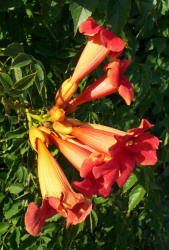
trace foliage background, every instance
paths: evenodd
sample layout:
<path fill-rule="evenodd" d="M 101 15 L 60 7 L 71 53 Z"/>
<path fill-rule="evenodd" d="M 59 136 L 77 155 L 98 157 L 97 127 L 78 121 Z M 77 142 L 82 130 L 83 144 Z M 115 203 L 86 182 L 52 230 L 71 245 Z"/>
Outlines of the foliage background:
<path fill-rule="evenodd" d="M 71 0 L 8 0 L 0 2 L 0 93 L 1 97 L 0 112 L 0 226 L 0 249 L 108 249 L 168 249 L 169 241 L 169 184 L 168 180 L 169 172 L 169 88 L 168 84 L 169 70 L 169 50 L 167 50 L 167 43 L 169 36 L 168 22 L 169 14 L 169 0 L 163 0 Z M 77 32 L 78 25 L 91 14 L 102 25 L 110 24 L 112 32 L 120 36 L 126 41 L 127 45 L 122 57 L 132 59 L 132 63 L 126 74 L 132 83 L 135 91 L 135 99 L 130 107 L 126 106 L 121 98 L 116 94 L 81 106 L 81 108 L 73 115 L 83 121 L 90 121 L 107 125 L 124 130 L 137 126 L 143 116 L 155 125 L 151 132 L 160 138 L 159 163 L 153 167 L 136 167 L 126 186 L 121 191 L 115 184 L 109 198 L 95 197 L 93 201 L 93 211 L 86 221 L 78 226 L 65 231 L 65 220 L 58 215 L 48 220 L 40 234 L 35 238 L 31 236 L 25 231 L 24 222 L 24 214 L 29 202 L 34 201 L 41 205 L 41 198 L 37 176 L 36 157 L 30 146 L 28 139 L 28 126 L 32 122 L 36 123 L 36 119 L 30 121 L 29 116 L 26 112 L 29 107 L 35 114 L 42 114 L 54 104 L 54 98 L 56 91 L 64 80 L 71 75 L 81 52 L 87 40 L 84 36 Z M 76 173 L 67 161 L 56 150 L 52 148 L 54 154 L 63 168 L 70 181 L 76 178 Z M 79 92 L 102 74 L 103 63 L 80 83 Z"/>

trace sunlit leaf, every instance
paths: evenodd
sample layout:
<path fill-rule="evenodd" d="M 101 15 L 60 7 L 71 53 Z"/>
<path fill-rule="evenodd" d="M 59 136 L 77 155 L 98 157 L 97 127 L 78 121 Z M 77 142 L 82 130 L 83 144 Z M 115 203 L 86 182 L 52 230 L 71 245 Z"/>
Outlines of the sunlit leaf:
<path fill-rule="evenodd" d="M 129 194 L 128 212 L 129 214 L 140 202 L 141 201 L 142 201 L 144 196 L 146 192 L 145 188 L 141 185 L 139 184 L 135 186 Z"/>

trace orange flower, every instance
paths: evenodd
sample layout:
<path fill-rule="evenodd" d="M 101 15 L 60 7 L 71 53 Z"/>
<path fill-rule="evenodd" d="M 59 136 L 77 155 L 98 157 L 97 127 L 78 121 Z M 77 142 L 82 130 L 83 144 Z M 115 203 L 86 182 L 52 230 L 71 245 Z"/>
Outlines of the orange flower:
<path fill-rule="evenodd" d="M 126 77 L 123 76 L 123 74 L 129 65 L 131 61 L 132 60 L 117 60 L 107 64 L 104 68 L 104 70 L 108 72 L 96 81 L 88 86 L 82 93 L 72 100 L 69 103 L 66 108 L 66 113 L 70 113 L 76 110 L 78 105 L 106 96 L 113 93 L 118 92 L 125 101 L 127 105 L 130 105 L 134 97 L 133 87 Z"/>
<path fill-rule="evenodd" d="M 81 182 L 77 181 L 73 181 L 73 185 L 76 189 L 84 194 L 87 198 L 92 198 L 93 194 L 97 194 L 105 197 L 109 195 L 111 191 L 113 184 L 118 177 L 118 166 L 116 162 L 110 157 L 103 153 L 94 151 L 90 151 L 90 147 L 82 144 L 75 140 L 71 139 L 70 141 L 61 139 L 51 134 L 50 137 L 51 143 L 55 144 L 59 148 L 62 153 L 72 164 L 80 173 L 80 176 L 85 179 Z M 97 169 L 101 170 L 105 174 L 95 179 L 93 172 L 98 170 Z"/>
<path fill-rule="evenodd" d="M 80 57 L 73 74 L 71 78 L 71 81 L 75 82 L 79 82 L 80 81 L 88 74 L 92 71 L 104 60 L 106 56 L 111 55 L 111 59 L 115 58 L 121 54 L 125 46 L 125 42 L 106 29 L 105 30 L 103 26 L 97 24 L 94 20 L 93 18 L 89 18 L 81 24 L 79 28 L 80 33 L 82 33 L 90 38 L 85 47 Z"/>
<path fill-rule="evenodd" d="M 36 149 L 38 153 L 38 174 L 40 185 L 41 192 L 43 200 L 42 205 L 39 209 L 34 202 L 30 203 L 27 209 L 25 216 L 25 220 L 26 230 L 35 237 L 39 233 L 45 222 L 47 218 L 49 218 L 58 213 L 67 218 L 66 229 L 71 225 L 69 224 L 75 225 L 85 220 L 86 216 L 90 213 L 92 208 L 92 204 L 84 198 L 82 194 L 74 192 L 69 183 L 67 179 L 59 165 L 52 155 L 48 150 L 45 144 L 41 139 L 37 138 L 36 143 Z"/>
<path fill-rule="evenodd" d="M 110 155 L 112 159 L 114 159 L 119 169 L 119 173 L 118 177 L 116 181 L 119 187 L 123 186 L 131 174 L 133 170 L 135 165 L 142 165 L 140 166 L 149 165 L 155 165 L 157 161 L 157 156 L 156 152 L 158 148 L 159 142 L 158 137 L 152 136 L 149 132 L 145 132 L 153 126 L 146 119 L 142 119 L 139 127 L 132 129 L 127 132 L 118 131 L 108 127 L 99 125 L 92 126 L 96 128 L 80 127 L 73 127 L 71 134 L 77 138 L 81 142 L 88 145 L 96 150 Z M 102 168 L 98 168 L 93 170 L 93 174 L 95 178 L 99 178 L 105 174 Z M 114 171 L 114 168 L 111 169 Z"/>

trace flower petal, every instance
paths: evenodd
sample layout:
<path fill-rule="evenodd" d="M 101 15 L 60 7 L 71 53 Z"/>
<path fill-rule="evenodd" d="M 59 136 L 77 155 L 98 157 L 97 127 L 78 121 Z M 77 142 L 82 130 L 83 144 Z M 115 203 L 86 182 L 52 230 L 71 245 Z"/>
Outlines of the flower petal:
<path fill-rule="evenodd" d="M 120 63 L 120 74 L 122 75 L 126 70 L 130 64 L 131 62 L 131 60 L 121 60 Z"/>
<path fill-rule="evenodd" d="M 82 181 L 81 182 L 77 181 L 74 181 L 72 184 L 75 189 L 80 192 L 84 194 L 83 195 L 90 199 L 92 198 L 93 194 L 96 194 L 96 186 L 94 185 L 95 183 L 93 180 L 92 182 L 89 176 L 88 178 L 86 178 Z"/>
<path fill-rule="evenodd" d="M 123 150 L 118 152 L 118 155 L 116 155 L 119 165 L 120 169 L 119 170 L 119 176 L 117 180 L 116 181 L 118 185 L 120 188 L 124 185 L 131 174 L 133 170 L 135 165 L 135 161 L 134 156 L 133 154 L 126 150 Z"/>
<path fill-rule="evenodd" d="M 48 202 L 48 200 L 44 199 L 42 205 L 39 209 L 34 202 L 30 203 L 27 209 L 25 216 L 25 222 L 27 233 L 28 231 L 31 235 L 35 236 L 40 232 L 42 227 L 44 226 L 45 220 L 51 217 L 57 213 L 57 211 L 50 206 Z"/>
<path fill-rule="evenodd" d="M 138 128 L 134 128 L 127 131 L 129 132 L 126 133 L 130 134 L 133 133 L 133 135 L 138 135 L 149 129 L 154 126 L 154 125 L 149 122 L 148 120 L 144 119 L 142 119 L 140 124 Z"/>
<path fill-rule="evenodd" d="M 84 160 L 84 161 L 81 167 L 80 172 L 80 176 L 84 178 L 85 177 L 90 174 L 93 168 L 94 167 L 100 165 L 104 163 L 105 154 L 98 152 L 94 152 L 93 154 L 92 152 L 88 159 Z"/>
<path fill-rule="evenodd" d="M 85 47 L 82 52 L 80 57 L 78 61 L 73 74 L 71 78 L 71 81 L 77 83 L 81 81 L 84 77 L 95 69 L 108 55 L 110 51 L 110 50 L 103 45 L 100 41 L 100 39 L 98 35 L 95 35 L 97 36 L 93 38 L 88 41 Z"/>
<path fill-rule="evenodd" d="M 72 131 L 72 135 L 73 135 L 85 144 L 86 144 L 93 148 L 97 151 L 99 152 L 103 152 L 109 154 L 109 150 L 112 145 L 116 143 L 116 139 L 115 139 L 113 134 L 110 132 L 100 130 L 91 128 L 75 127 L 73 127 Z"/>
<path fill-rule="evenodd" d="M 147 132 L 145 132 L 138 136 L 133 139 L 133 145 L 129 146 L 128 147 L 129 150 L 135 154 L 135 158 L 138 165 L 155 165 L 157 161 L 157 159 L 156 150 L 158 149 L 159 141 L 157 137 L 153 136 L 149 133 Z"/>
<path fill-rule="evenodd" d="M 105 47 L 114 52 L 120 52 L 124 49 L 125 45 L 125 42 L 121 39 L 109 31 L 108 30 L 102 29 L 100 32 L 100 39 L 102 43 L 103 43 Z"/>
<path fill-rule="evenodd" d="M 86 219 L 87 215 L 88 216 L 92 209 L 92 204 L 88 201 L 84 199 L 83 201 L 78 203 L 71 209 L 67 209 L 67 214 L 68 212 L 67 219 L 66 228 L 67 228 L 71 225 L 69 224 L 76 225 Z"/>
<path fill-rule="evenodd" d="M 79 28 L 79 32 L 82 33 L 87 36 L 93 36 L 99 32 L 99 31 L 105 27 L 102 26 L 97 24 L 94 19 L 90 17 L 91 18 L 89 18 L 85 21 L 80 24 Z"/>
<path fill-rule="evenodd" d="M 131 84 L 128 80 L 128 79 L 123 76 L 121 76 L 120 79 L 120 85 L 118 91 L 120 95 L 125 101 L 127 105 L 130 105 L 132 100 L 134 99 L 134 95 L 133 88 Z"/>

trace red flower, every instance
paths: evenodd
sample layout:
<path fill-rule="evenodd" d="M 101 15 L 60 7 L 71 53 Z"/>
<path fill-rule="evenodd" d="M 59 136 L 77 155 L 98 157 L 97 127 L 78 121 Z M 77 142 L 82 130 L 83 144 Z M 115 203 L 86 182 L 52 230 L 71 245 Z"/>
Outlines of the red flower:
<path fill-rule="evenodd" d="M 157 161 L 156 150 L 158 149 L 159 141 L 157 137 L 153 136 L 148 132 L 144 132 L 148 129 L 152 127 L 152 126 L 147 120 L 143 119 L 139 127 L 134 129 L 129 130 L 127 133 L 109 128 L 109 127 L 98 125 L 98 130 L 95 123 L 93 129 L 91 124 L 91 128 L 79 127 L 73 127 L 72 134 L 83 143 L 88 145 L 93 148 L 97 151 L 103 152 L 110 155 L 116 162 L 118 164 L 119 172 L 118 178 L 116 180 L 119 187 L 123 186 L 132 172 L 135 164 L 140 165 L 155 165 Z M 104 175 L 104 170 L 103 172 L 101 167 L 93 170 L 93 174 L 95 178 L 99 178 Z M 114 171 L 113 167 L 111 171 Z"/>
<path fill-rule="evenodd" d="M 105 30 L 103 26 L 97 24 L 94 20 L 93 18 L 89 18 L 81 24 L 79 28 L 79 31 L 90 38 L 85 47 L 80 57 L 73 74 L 71 78 L 71 81 L 76 82 L 76 83 L 80 81 L 88 74 L 92 71 L 104 60 L 107 55 L 111 55 L 111 59 L 115 58 L 121 54 L 125 46 L 125 42 L 106 29 Z"/>
<path fill-rule="evenodd" d="M 34 202 L 30 203 L 27 209 L 25 216 L 25 221 L 26 229 L 31 235 L 35 236 L 39 233 L 45 222 L 49 218 L 58 213 L 67 218 L 67 222 L 66 227 L 68 228 L 70 224 L 75 225 L 83 221 L 90 212 L 92 208 L 92 204 L 84 198 L 82 194 L 74 192 L 71 187 L 67 179 L 59 165 L 51 154 L 48 150 L 46 146 L 45 137 L 43 140 L 43 131 L 40 140 L 39 137 L 39 130 L 34 144 L 38 153 L 38 173 L 41 191 L 43 199 L 42 205 L 39 209 Z M 30 138 L 32 133 L 30 132 Z M 33 132 L 35 132 L 36 128 Z"/>
<path fill-rule="evenodd" d="M 112 186 L 118 176 L 118 167 L 116 162 L 105 154 L 98 152 L 91 152 L 89 147 L 87 147 L 74 140 L 69 141 L 67 140 L 63 140 L 53 135 L 50 135 L 50 141 L 58 147 L 62 153 L 72 164 L 80 173 L 80 176 L 85 179 L 82 182 L 74 181 L 73 186 L 79 191 L 83 193 L 86 197 L 91 198 L 93 194 L 97 194 L 104 197 L 108 196 L 111 191 Z M 101 169 L 105 174 L 97 178 L 93 175 L 93 171 L 97 171 L 97 169 Z"/>
<path fill-rule="evenodd" d="M 115 61 L 107 64 L 104 69 L 107 73 L 92 84 L 91 84 L 78 96 L 69 102 L 68 107 L 67 105 L 66 111 L 67 113 L 71 113 L 72 111 L 76 110 L 78 105 L 97 99 L 106 96 L 115 92 L 118 92 L 122 97 L 125 101 L 127 105 L 130 105 L 134 97 L 134 94 L 133 89 L 131 84 L 123 74 L 129 65 L 131 61 L 132 60 L 117 60 Z"/>

